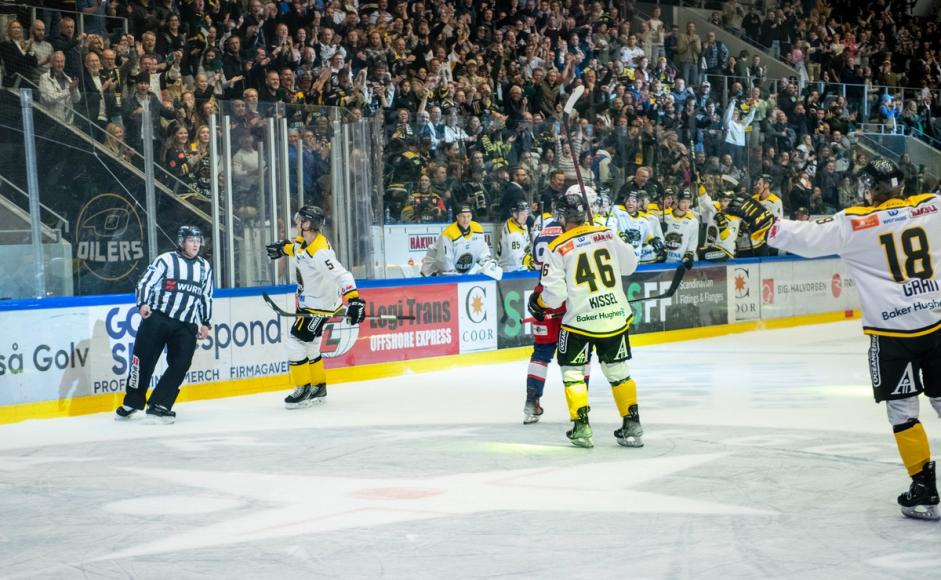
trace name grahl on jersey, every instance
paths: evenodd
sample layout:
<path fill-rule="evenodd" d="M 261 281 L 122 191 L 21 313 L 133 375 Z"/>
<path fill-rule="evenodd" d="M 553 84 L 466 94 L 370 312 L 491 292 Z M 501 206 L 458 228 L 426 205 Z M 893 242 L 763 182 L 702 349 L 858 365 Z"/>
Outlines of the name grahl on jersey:
<path fill-rule="evenodd" d="M 178 279 L 164 279 L 163 289 L 167 292 L 177 292 L 196 295 L 201 294 L 202 288 L 200 284 L 193 282 L 177 280 Z"/>

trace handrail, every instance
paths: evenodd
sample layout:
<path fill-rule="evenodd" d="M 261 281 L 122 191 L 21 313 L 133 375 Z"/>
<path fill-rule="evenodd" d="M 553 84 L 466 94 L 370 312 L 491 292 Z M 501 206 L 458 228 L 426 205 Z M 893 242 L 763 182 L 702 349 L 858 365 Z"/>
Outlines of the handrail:
<path fill-rule="evenodd" d="M 40 202 L 40 208 L 44 210 L 53 216 L 62 224 L 64 224 L 64 231 L 69 234 L 71 230 L 69 221 L 63 216 L 50 208 L 46 205 Z M 0 175 L 0 182 L 5 184 L 24 197 L 28 198 L 30 195 L 14 183 L 2 175 Z"/>
<path fill-rule="evenodd" d="M 26 223 L 30 223 L 30 216 L 28 212 L 24 210 L 18 205 L 10 199 L 0 193 L 0 205 L 7 210 Z M 62 238 L 62 232 L 45 224 L 40 224 L 44 236 L 59 242 Z M 0 176 L 3 182 L 11 186 L 16 190 L 23 192 L 19 188 Z M 0 233 L 9 233 L 15 231 L 13 230 L 2 230 Z M 26 232 L 31 230 L 15 230 L 18 233 Z"/>
<path fill-rule="evenodd" d="M 175 188 L 184 188 L 188 189 L 190 186 L 168 171 L 161 165 L 161 164 L 154 162 L 155 170 L 161 173 L 161 179 L 165 178 L 171 180 Z M 91 128 L 98 129 L 98 125 L 78 110 L 74 108 L 72 110 L 73 116 L 77 117 Z M 132 153 L 134 157 L 144 161 L 144 155 L 123 140 L 116 139 L 112 136 L 113 139 Z M 24 80 L 34 91 L 39 92 L 38 86 L 29 79 L 18 73 L 17 74 L 20 80 L 20 85 Z M 37 106 L 43 103 L 34 101 Z"/>
<path fill-rule="evenodd" d="M 120 163 L 136 176 L 143 180 L 145 175 L 139 168 L 116 155 L 109 149 L 92 137 L 70 124 L 63 123 L 48 111 L 41 103 L 34 101 L 34 109 L 39 111 L 73 133 L 92 147 L 98 152 L 102 152 L 115 161 Z M 159 180 L 155 180 L 155 187 L 168 197 L 198 217 L 206 222 L 211 222 L 211 217 L 194 205 L 176 195 L 173 191 Z M 18 96 L 18 89 L 5 88 L 6 91 Z"/>
<path fill-rule="evenodd" d="M 56 12 L 73 17 L 76 21 L 76 34 L 84 34 L 85 18 L 104 18 L 106 23 L 109 21 L 120 21 L 122 26 L 123 33 L 127 34 L 129 30 L 128 20 L 126 17 L 94 14 L 86 14 L 79 9 L 70 10 L 40 6 L 29 6 L 31 22 L 36 20 L 38 10 L 50 12 Z M 0 7 L 5 7 L 17 9 L 22 9 L 27 7 L 21 2 L 15 2 L 7 0 L 0 0 Z M 49 37 L 55 36 L 51 33 Z"/>

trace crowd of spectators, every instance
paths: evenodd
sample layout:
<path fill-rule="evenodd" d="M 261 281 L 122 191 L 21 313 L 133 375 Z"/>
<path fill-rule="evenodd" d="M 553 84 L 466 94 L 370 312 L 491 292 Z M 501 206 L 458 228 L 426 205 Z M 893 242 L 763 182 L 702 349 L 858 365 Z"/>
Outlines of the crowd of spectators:
<path fill-rule="evenodd" d="M 760 4 L 733 0 L 723 3 L 721 9 L 712 14 L 711 21 L 736 34 L 798 68 L 808 81 L 818 83 L 826 91 L 839 92 L 838 83 L 847 84 L 846 95 L 851 101 L 861 102 L 863 85 L 870 88 L 869 116 L 863 121 L 886 123 L 893 129 L 922 138 L 937 147 L 941 142 L 941 127 L 938 117 L 941 112 L 941 39 L 937 17 L 933 20 L 910 14 L 914 3 L 907 0 L 878 0 L 874 2 L 858 2 L 854 0 L 819 0 L 815 2 L 782 2 L 775 8 L 764 8 Z"/>
<path fill-rule="evenodd" d="M 810 78 L 825 82 L 801 84 L 798 78 L 769 79 L 758 52 L 734 54 L 712 33 L 703 34 L 690 22 L 667 24 L 659 7 L 644 15 L 631 2 L 556 0 L 291 0 L 72 0 L 70 4 L 87 15 L 80 35 L 72 18 L 56 12 L 12 22 L 0 47 L 8 87 L 19 73 L 39 86 L 42 101 L 67 121 L 75 110 L 93 123 L 100 139 L 119 155 L 130 157 L 142 146 L 141 102 L 149 101 L 164 168 L 197 191 L 208 189 L 208 116 L 217 111 L 232 117 L 235 185 L 249 199 L 263 168 L 259 152 L 267 116 L 283 112 L 289 117 L 292 164 L 303 150 L 305 198 L 320 204 L 329 193 L 330 122 L 324 107 L 342 107 L 349 121 L 367 120 L 384 132 L 384 197 L 387 221 L 448 221 L 459 205 L 470 204 L 479 220 L 501 221 L 519 198 L 544 206 L 580 174 L 616 203 L 641 169 L 652 174 L 652 189 L 714 190 L 731 185 L 748 192 L 758 175 L 769 175 L 788 212 L 828 213 L 857 201 L 849 178 L 867 159 L 853 147 L 862 118 L 858 95 L 834 91 L 826 81 L 868 80 L 931 87 L 938 81 L 937 40 L 929 23 L 919 28 L 892 3 L 869 2 L 864 10 L 849 10 L 850 2 L 782 3 L 772 17 L 787 22 L 770 36 L 781 54 L 802 53 Z M 898 122 L 934 132 L 931 90 L 922 103 L 899 111 Z M 722 24 L 754 36 L 754 11 L 729 4 L 717 15 Z M 561 126 L 563 105 L 576 85 L 585 87 L 569 131 Z M 891 99 L 879 107 L 895 115 Z"/>

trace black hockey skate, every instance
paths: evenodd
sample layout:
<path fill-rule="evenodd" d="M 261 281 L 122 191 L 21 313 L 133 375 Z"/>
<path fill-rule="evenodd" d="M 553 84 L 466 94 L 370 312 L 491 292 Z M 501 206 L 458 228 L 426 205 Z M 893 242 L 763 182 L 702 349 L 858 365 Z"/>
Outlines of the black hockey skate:
<path fill-rule="evenodd" d="M 160 424 L 173 424 L 175 421 L 176 413 L 161 405 L 152 405 L 147 408 L 145 413 L 151 419 L 153 423 Z"/>
<path fill-rule="evenodd" d="M 898 501 L 903 515 L 910 518 L 936 521 L 941 519 L 938 508 L 939 502 L 939 494 L 936 486 L 935 469 L 935 461 L 930 461 L 925 466 L 922 471 L 912 477 L 912 481 L 909 491 L 899 496 Z"/>
<path fill-rule="evenodd" d="M 122 405 L 117 408 L 115 412 L 115 421 L 128 421 L 139 410 L 128 406 Z"/>
<path fill-rule="evenodd" d="M 287 409 L 298 409 L 305 408 L 323 402 L 326 395 L 326 387 L 323 383 L 312 387 L 308 384 L 301 387 L 297 387 L 284 401 Z"/>
<path fill-rule="evenodd" d="M 643 431 L 639 418 L 638 405 L 630 406 L 628 415 L 623 417 L 623 423 L 621 428 L 613 431 L 619 445 L 627 447 L 643 447 L 644 444 L 642 439 Z"/>
<path fill-rule="evenodd" d="M 573 422 L 573 428 L 565 433 L 574 446 L 586 448 L 593 448 L 592 438 L 593 432 L 588 419 L 588 414 L 591 408 L 587 406 L 577 409 L 578 419 Z"/>
<path fill-rule="evenodd" d="M 544 411 L 541 406 L 539 398 L 535 398 L 531 399 L 527 398 L 524 408 L 524 417 L 523 424 L 525 425 L 537 423 Z"/>

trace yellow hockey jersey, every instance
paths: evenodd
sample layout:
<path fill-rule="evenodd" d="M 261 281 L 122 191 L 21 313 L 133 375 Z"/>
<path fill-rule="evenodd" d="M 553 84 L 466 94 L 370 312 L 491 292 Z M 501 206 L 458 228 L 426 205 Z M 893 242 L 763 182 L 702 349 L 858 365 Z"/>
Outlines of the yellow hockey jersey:
<path fill-rule="evenodd" d="M 315 313 L 329 316 L 335 314 L 342 304 L 343 298 L 348 299 L 358 297 L 358 293 L 353 275 L 340 264 L 331 245 L 323 234 L 319 234 L 309 243 L 305 243 L 303 237 L 299 236 L 285 244 L 283 248 L 286 254 L 295 258 L 295 269 L 297 281 L 297 295 L 298 307 Z"/>
<path fill-rule="evenodd" d="M 541 280 L 544 289 L 538 300 L 543 307 L 557 308 L 564 304 L 566 309 L 562 322 L 562 327 L 574 333 L 595 337 L 612 336 L 627 329 L 633 317 L 631 308 L 624 292 L 621 278 L 634 272 L 638 263 L 636 253 L 618 235 L 605 227 L 585 224 L 565 232 L 550 243 L 543 266 Z"/>
<path fill-rule="evenodd" d="M 897 337 L 912 337 L 925 335 L 941 328 L 941 284 L 937 278 L 941 268 L 941 197 L 931 194 L 923 194 L 904 199 L 891 199 L 876 207 L 853 207 L 814 222 L 778 220 L 769 232 L 769 246 L 807 257 L 839 254 L 847 264 L 849 274 L 855 281 L 861 300 L 864 334 Z"/>

